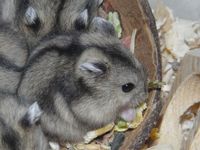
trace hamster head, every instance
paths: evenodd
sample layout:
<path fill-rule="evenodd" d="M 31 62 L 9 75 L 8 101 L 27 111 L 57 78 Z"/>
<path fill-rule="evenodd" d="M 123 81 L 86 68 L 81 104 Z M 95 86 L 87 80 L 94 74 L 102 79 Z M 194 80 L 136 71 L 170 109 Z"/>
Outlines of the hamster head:
<path fill-rule="evenodd" d="M 84 51 L 79 60 L 76 67 L 76 74 L 85 86 L 87 88 L 92 90 L 89 96 L 85 97 L 86 101 L 75 103 L 74 108 L 81 117 L 89 122 L 95 122 L 98 124 L 104 124 L 115 120 L 118 116 L 122 117 L 125 121 L 131 121 L 135 118 L 134 108 L 135 108 L 146 100 L 147 94 L 147 76 L 144 68 L 141 63 L 137 60 L 129 50 L 125 48 L 117 38 L 115 33 L 114 28 L 110 23 L 102 18 L 95 17 L 92 22 L 90 28 L 95 34 L 87 35 L 81 37 L 81 41 L 86 45 L 92 45 L 94 46 Z"/>

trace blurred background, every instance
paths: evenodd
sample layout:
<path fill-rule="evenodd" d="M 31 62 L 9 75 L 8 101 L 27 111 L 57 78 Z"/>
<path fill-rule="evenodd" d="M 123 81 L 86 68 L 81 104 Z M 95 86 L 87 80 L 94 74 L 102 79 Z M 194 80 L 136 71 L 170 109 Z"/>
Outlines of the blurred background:
<path fill-rule="evenodd" d="M 177 17 L 185 19 L 200 21 L 200 0 L 160 0 L 162 1 L 170 8 L 173 10 L 173 14 Z M 157 3 L 157 0 L 147 0 L 149 1 L 151 6 L 153 7 L 151 8 L 155 8 L 155 7 Z"/>

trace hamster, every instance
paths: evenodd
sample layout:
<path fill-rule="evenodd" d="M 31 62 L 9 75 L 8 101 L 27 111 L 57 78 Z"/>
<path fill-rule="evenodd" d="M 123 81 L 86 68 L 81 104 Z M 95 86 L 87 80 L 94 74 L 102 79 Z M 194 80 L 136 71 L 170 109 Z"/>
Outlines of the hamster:
<path fill-rule="evenodd" d="M 37 45 L 39 41 L 50 33 L 60 33 L 67 32 L 70 30 L 79 30 L 86 31 L 91 21 L 95 15 L 97 11 L 98 5 L 98 0 L 40 0 L 0 0 L 2 1 L 2 17 L 1 17 L 4 22 L 12 24 L 13 29 L 20 32 L 25 38 L 30 50 Z"/>
<path fill-rule="evenodd" d="M 37 103 L 32 104 L 30 107 L 27 107 L 20 105 L 16 97 L 11 95 L 0 94 L 0 99 L 1 97 L 0 104 L 0 149 L 3 150 L 49 150 L 49 147 L 47 139 L 44 135 L 39 124 L 39 121 L 42 114 L 42 112 Z"/>
<path fill-rule="evenodd" d="M 119 116 L 126 120 L 130 120 L 134 117 L 131 111 L 145 100 L 147 93 L 147 77 L 144 68 L 132 54 L 121 43 L 118 38 L 110 33 L 114 33 L 114 27 L 109 23 L 101 18 L 95 18 L 91 25 L 92 32 L 87 33 L 75 32 L 64 35 L 59 35 L 51 37 L 39 45 L 30 56 L 17 94 L 24 103 L 31 103 L 36 100 L 44 113 L 41 119 L 41 125 L 46 135 L 52 140 L 64 142 L 78 142 L 83 140 L 83 136 L 89 131 L 99 128 L 115 120 Z"/>

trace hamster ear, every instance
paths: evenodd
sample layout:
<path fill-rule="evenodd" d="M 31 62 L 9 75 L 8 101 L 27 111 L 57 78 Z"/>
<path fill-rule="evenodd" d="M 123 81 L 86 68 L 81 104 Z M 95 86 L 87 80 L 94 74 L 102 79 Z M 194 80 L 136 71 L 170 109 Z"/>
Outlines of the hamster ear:
<path fill-rule="evenodd" d="M 25 13 L 24 19 L 25 23 L 27 26 L 31 26 L 37 24 L 37 23 L 39 19 L 37 13 L 34 8 L 30 6 L 31 7 L 28 7 Z"/>
<path fill-rule="evenodd" d="M 98 0 L 98 6 L 102 5 L 103 1 L 104 0 Z"/>
<path fill-rule="evenodd" d="M 115 31 L 114 26 L 108 21 L 103 18 L 99 17 L 94 17 L 94 18 L 91 23 L 90 26 L 90 31 L 98 32 L 110 35 L 115 36 L 117 35 Z"/>
<path fill-rule="evenodd" d="M 105 63 L 99 62 L 86 62 L 82 64 L 79 66 L 79 68 L 80 70 L 89 74 L 89 75 L 93 75 L 98 76 L 106 73 L 107 67 Z"/>
<path fill-rule="evenodd" d="M 94 17 L 95 16 L 96 16 L 99 5 L 100 1 L 99 3 L 100 0 L 89 0 L 85 5 L 84 11 L 82 11 L 75 21 L 75 29 L 78 30 L 83 30 L 87 29 L 90 23 Z"/>
<path fill-rule="evenodd" d="M 37 123 L 40 119 L 42 114 L 42 111 L 39 106 L 37 102 L 33 103 L 28 109 L 28 110 L 24 116 L 22 117 L 21 122 L 22 127 L 27 128 L 31 127 Z"/>
<path fill-rule="evenodd" d="M 89 16 L 88 13 L 88 9 L 85 9 L 79 16 L 76 20 L 75 23 L 75 29 L 78 30 L 83 30 L 87 28 L 88 24 L 88 20 Z"/>

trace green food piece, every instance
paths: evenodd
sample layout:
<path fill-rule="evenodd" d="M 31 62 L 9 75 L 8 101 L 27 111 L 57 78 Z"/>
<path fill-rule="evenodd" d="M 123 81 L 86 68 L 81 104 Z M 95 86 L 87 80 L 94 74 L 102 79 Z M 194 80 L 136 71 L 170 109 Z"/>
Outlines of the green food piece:
<path fill-rule="evenodd" d="M 162 86 L 166 84 L 165 82 L 161 82 L 157 80 L 153 80 L 155 81 L 148 81 L 148 88 L 151 89 L 157 89 L 162 88 Z"/>
<path fill-rule="evenodd" d="M 117 125 L 119 129 L 120 128 L 128 128 L 127 122 L 123 121 L 118 121 Z"/>
<path fill-rule="evenodd" d="M 119 38 L 121 37 L 122 33 L 122 28 L 120 23 L 119 16 L 117 12 L 109 12 L 108 17 L 108 21 L 112 23 L 117 33 Z"/>

